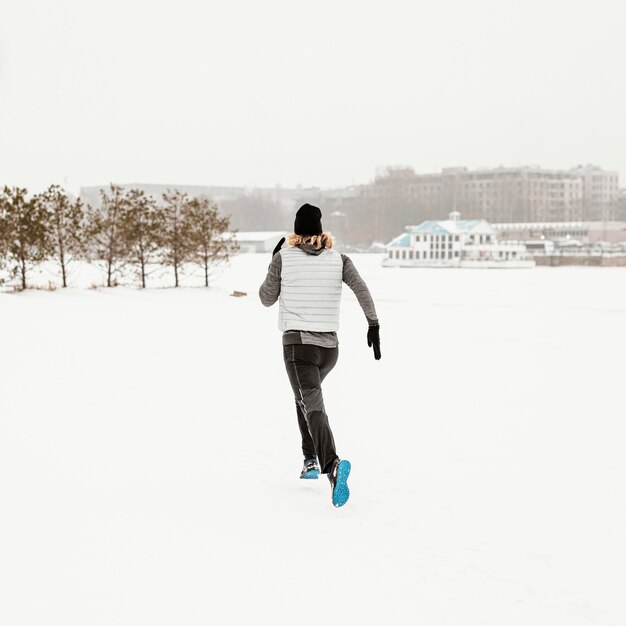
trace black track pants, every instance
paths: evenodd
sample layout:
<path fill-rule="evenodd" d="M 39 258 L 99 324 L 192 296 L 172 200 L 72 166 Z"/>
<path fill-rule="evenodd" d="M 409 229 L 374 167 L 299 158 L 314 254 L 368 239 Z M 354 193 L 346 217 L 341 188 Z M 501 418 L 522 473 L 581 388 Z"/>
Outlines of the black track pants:
<path fill-rule="evenodd" d="M 305 457 L 318 457 L 323 474 L 328 472 L 337 456 L 333 436 L 323 402 L 321 383 L 338 361 L 338 348 L 326 348 L 305 344 L 283 345 L 284 362 L 295 397 L 299 428 L 302 436 L 302 450 Z"/>

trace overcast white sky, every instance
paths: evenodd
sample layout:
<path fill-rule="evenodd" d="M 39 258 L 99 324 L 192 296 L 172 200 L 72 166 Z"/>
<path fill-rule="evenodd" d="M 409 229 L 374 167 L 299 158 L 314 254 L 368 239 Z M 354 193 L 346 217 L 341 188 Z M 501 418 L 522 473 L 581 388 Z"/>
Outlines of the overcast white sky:
<path fill-rule="evenodd" d="M 377 166 L 406 163 L 423 172 L 454 165 L 483 166 L 534 164 L 558 168 L 589 162 L 620 171 L 622 186 L 626 186 L 626 4 L 625 0 L 474 0 L 426 0 L 406 2 L 237 0 L 198 2 L 50 0 L 6 2 L 0 24 L 0 184 L 19 184 L 37 190 L 55 181 L 71 188 L 110 181 L 274 186 L 312 185 L 337 186 L 372 180 Z"/>

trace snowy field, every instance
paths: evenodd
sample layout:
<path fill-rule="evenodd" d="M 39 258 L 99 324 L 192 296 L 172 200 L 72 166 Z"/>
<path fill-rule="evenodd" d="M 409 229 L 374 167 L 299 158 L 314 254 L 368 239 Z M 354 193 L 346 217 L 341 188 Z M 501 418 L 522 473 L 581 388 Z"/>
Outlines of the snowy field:
<path fill-rule="evenodd" d="M 345 288 L 338 364 L 325 383 L 325 399 L 340 456 L 352 460 L 351 499 L 343 509 L 332 508 L 328 480 L 300 481 L 299 433 L 276 324 L 277 308 L 262 308 L 257 295 L 270 255 L 239 255 L 209 289 L 78 289 L 1 293 L 0 426 L 0 623 L 4 626 L 190 626 L 210 624 L 496 626 L 623 626 L 626 552 L 626 400 L 626 269 L 538 268 L 531 270 L 437 270 L 381 269 L 378 255 L 351 255 L 373 293 L 381 322 L 382 361 L 376 362 L 365 343 L 366 323 L 353 295 Z M 86 286 L 100 279 L 85 267 L 74 277 Z M 248 291 L 248 298 L 229 297 L 233 289 Z"/>

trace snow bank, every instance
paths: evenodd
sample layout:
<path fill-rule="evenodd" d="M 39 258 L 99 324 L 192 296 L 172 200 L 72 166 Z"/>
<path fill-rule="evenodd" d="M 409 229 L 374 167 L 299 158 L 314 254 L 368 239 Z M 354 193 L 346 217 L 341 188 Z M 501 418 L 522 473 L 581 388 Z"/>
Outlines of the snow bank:
<path fill-rule="evenodd" d="M 306 626 L 326 621 L 349 624 L 524 626 L 624 625 L 626 616 L 621 599 L 626 527 L 623 376 L 626 356 L 624 275 L 621 270 L 576 268 L 491 271 L 382 269 L 380 255 L 351 255 L 375 297 L 380 317 L 383 360 L 375 362 L 365 342 L 366 323 L 351 292 L 344 293 L 339 363 L 325 383 L 325 399 L 340 454 L 352 461 L 351 500 L 342 510 L 332 508 L 327 480 L 299 481 L 300 455 L 295 411 L 283 365 L 275 309 L 263 309 L 255 295 L 270 260 L 266 255 L 238 255 L 210 290 L 195 288 L 138 290 L 129 288 L 0 294 L 3 335 L 0 365 L 0 622 L 13 626 L 170 625 L 265 623 Z M 248 298 L 228 297 L 234 289 L 249 292 Z"/>

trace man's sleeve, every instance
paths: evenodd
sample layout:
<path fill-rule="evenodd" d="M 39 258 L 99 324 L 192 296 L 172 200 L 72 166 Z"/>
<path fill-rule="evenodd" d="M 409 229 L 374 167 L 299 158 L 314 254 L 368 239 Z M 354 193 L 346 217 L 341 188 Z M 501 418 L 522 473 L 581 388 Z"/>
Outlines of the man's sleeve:
<path fill-rule="evenodd" d="M 280 294 L 281 280 L 282 258 L 280 253 L 276 253 L 273 257 L 268 269 L 267 275 L 259 290 L 259 296 L 261 301 L 264 306 L 268 307 L 274 304 L 278 299 Z"/>
<path fill-rule="evenodd" d="M 365 315 L 370 326 L 379 324 L 373 300 L 369 290 L 364 280 L 362 279 L 352 261 L 346 255 L 342 254 L 343 266 L 343 280 L 354 293 Z"/>

